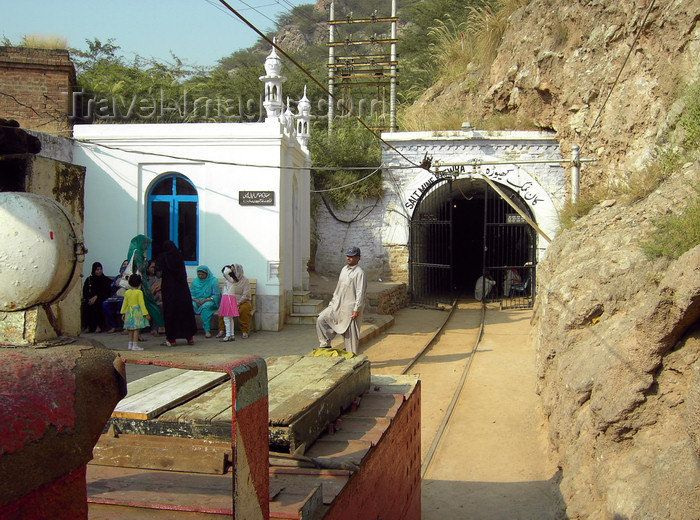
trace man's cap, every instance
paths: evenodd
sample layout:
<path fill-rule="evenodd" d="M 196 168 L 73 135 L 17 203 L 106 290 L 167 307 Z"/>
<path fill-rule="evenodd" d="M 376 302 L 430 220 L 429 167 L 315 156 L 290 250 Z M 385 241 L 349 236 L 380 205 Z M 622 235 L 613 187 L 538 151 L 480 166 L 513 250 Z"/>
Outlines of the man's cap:
<path fill-rule="evenodd" d="M 350 246 L 347 250 L 345 254 L 347 256 L 360 256 L 361 252 L 359 247 L 354 246 Z"/>

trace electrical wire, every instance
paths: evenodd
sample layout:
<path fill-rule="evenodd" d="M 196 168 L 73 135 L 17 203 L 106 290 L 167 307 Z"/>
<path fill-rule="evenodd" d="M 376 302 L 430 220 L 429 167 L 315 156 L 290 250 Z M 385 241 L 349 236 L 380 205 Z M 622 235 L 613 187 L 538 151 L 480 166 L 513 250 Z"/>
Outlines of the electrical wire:
<path fill-rule="evenodd" d="M 345 188 L 361 182 L 379 172 L 382 168 L 381 166 L 377 168 L 373 172 L 362 178 L 342 186 L 333 188 L 318 190 L 311 190 L 310 193 L 323 193 L 337 190 Z M 334 168 L 334 171 L 346 169 L 344 168 Z M 315 169 L 317 168 L 312 168 Z"/>
<path fill-rule="evenodd" d="M 587 133 L 579 150 L 583 150 L 587 142 L 592 130 L 597 123 L 609 99 L 617 84 L 629 58 L 635 46 L 639 36 L 646 23 L 649 15 L 655 4 L 656 0 L 652 0 L 643 20 L 636 32 L 634 39 L 627 54 L 614 82 L 593 123 L 592 124 Z"/>
<path fill-rule="evenodd" d="M 215 160 L 213 159 L 197 158 L 139 150 L 132 150 L 101 143 L 97 143 L 87 140 L 68 137 L 68 139 L 80 145 L 87 145 L 100 147 L 123 152 L 176 159 L 185 161 L 201 163 L 207 163 L 245 167 L 282 169 L 305 170 L 309 170 L 313 168 L 301 167 L 274 165 L 268 165 Z M 370 167 L 346 167 L 341 169 L 350 170 L 364 170 L 376 168 L 374 165 Z M 340 168 L 335 167 L 314 167 L 313 169 L 319 170 L 335 171 Z"/>
<path fill-rule="evenodd" d="M 335 96 L 317 79 L 293 58 L 263 33 L 236 10 L 232 7 L 224 0 L 218 0 L 223 5 L 239 18 L 263 39 L 271 45 L 308 77 L 325 93 L 345 110 L 349 112 L 348 108 L 343 101 L 340 100 Z M 412 161 L 389 143 L 385 141 L 366 124 L 362 119 L 354 115 L 352 116 L 368 131 L 376 138 L 389 148 L 405 159 L 410 163 L 416 166 L 420 166 Z"/>
<path fill-rule="evenodd" d="M 335 220 L 341 223 L 347 224 L 351 224 L 358 221 L 362 220 L 368 217 L 377 206 L 379 202 L 379 198 L 375 199 L 375 204 L 369 209 L 366 207 L 362 209 L 350 220 L 344 220 L 337 216 L 334 212 L 331 206 L 323 195 L 319 195 L 329 213 Z M 361 217 L 360 216 L 365 210 L 367 213 Z"/>
<path fill-rule="evenodd" d="M 250 9 L 251 9 L 276 25 L 276 21 L 272 19 L 260 11 L 256 8 L 247 3 L 243 0 L 237 0 L 239 1 Z"/>

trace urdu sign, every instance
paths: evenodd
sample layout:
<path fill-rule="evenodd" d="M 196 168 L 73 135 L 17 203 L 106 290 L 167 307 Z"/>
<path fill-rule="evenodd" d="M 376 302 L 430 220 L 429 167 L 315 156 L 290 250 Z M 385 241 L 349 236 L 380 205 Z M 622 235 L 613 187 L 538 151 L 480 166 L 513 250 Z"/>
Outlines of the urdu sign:
<path fill-rule="evenodd" d="M 239 205 L 255 205 L 270 206 L 274 205 L 274 191 L 239 191 Z"/>

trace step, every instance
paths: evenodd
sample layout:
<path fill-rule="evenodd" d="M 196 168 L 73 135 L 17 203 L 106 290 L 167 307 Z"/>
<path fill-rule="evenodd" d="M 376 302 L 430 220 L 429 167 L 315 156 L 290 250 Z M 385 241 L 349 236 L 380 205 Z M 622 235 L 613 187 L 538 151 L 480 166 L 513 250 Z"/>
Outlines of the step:
<path fill-rule="evenodd" d="M 292 313 L 286 316 L 285 323 L 288 324 L 298 324 L 315 325 L 317 318 L 317 314 L 302 314 Z"/>
<path fill-rule="evenodd" d="M 317 315 L 323 310 L 324 306 L 324 302 L 321 300 L 309 300 L 303 303 L 293 303 L 292 308 L 292 314 L 313 314 Z"/>
<path fill-rule="evenodd" d="M 310 297 L 310 291 L 305 291 L 297 290 L 292 292 L 293 299 L 292 300 L 293 303 L 304 303 L 308 301 Z"/>

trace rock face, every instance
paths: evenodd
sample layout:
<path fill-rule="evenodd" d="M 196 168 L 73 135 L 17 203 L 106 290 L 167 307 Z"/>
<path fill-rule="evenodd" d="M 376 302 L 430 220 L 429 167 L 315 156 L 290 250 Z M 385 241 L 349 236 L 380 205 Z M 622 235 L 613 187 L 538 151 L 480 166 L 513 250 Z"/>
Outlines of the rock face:
<path fill-rule="evenodd" d="M 649 260 L 638 247 L 657 216 L 680 212 L 691 194 L 690 183 L 700 184 L 699 164 L 690 164 L 645 199 L 628 206 L 612 199 L 599 204 L 589 215 L 555 238 L 538 267 L 538 292 L 532 331 L 538 346 L 538 388 L 549 423 L 550 442 L 562 469 L 561 491 L 569 518 L 622 519 L 699 518 L 700 506 L 700 245 L 675 261 Z M 581 157 L 598 159 L 581 170 L 581 193 L 600 185 L 625 185 L 655 155 L 659 145 L 667 144 L 683 109 L 678 90 L 700 76 L 700 3 L 683 0 L 527 0 L 510 17 L 495 59 L 476 89 L 468 78 L 463 84 L 436 84 L 418 100 L 416 110 L 449 111 L 458 107 L 474 121 L 491 114 L 510 114 L 557 132 L 565 157 L 573 144 L 581 145 Z"/>
<path fill-rule="evenodd" d="M 637 169 L 650 159 L 659 143 L 677 121 L 681 107 L 676 102 L 679 88 L 700 75 L 700 3 L 683 0 L 658 1 L 650 0 L 531 0 L 511 15 L 496 57 L 482 83 L 476 88 L 469 88 L 469 79 L 462 84 L 437 85 L 426 92 L 417 104 L 428 104 L 436 110 L 462 108 L 475 120 L 488 114 L 516 114 L 542 128 L 555 130 L 561 140 L 563 155 L 568 157 L 572 144 L 581 145 L 581 157 L 598 158 L 598 163 L 586 165 L 581 177 L 582 190 L 602 182 L 614 184 L 624 183 L 628 172 Z"/>
<path fill-rule="evenodd" d="M 646 199 L 628 206 L 608 200 L 554 240 L 538 267 L 538 300 L 534 318 L 537 347 L 538 388 L 549 423 L 549 437 L 563 471 L 561 490 L 570 518 L 696 518 L 700 509 L 700 244 L 675 261 L 646 259 L 639 246 L 657 216 L 682 211 L 692 193 L 691 184 L 700 182 L 700 163 L 690 164 Z"/>

